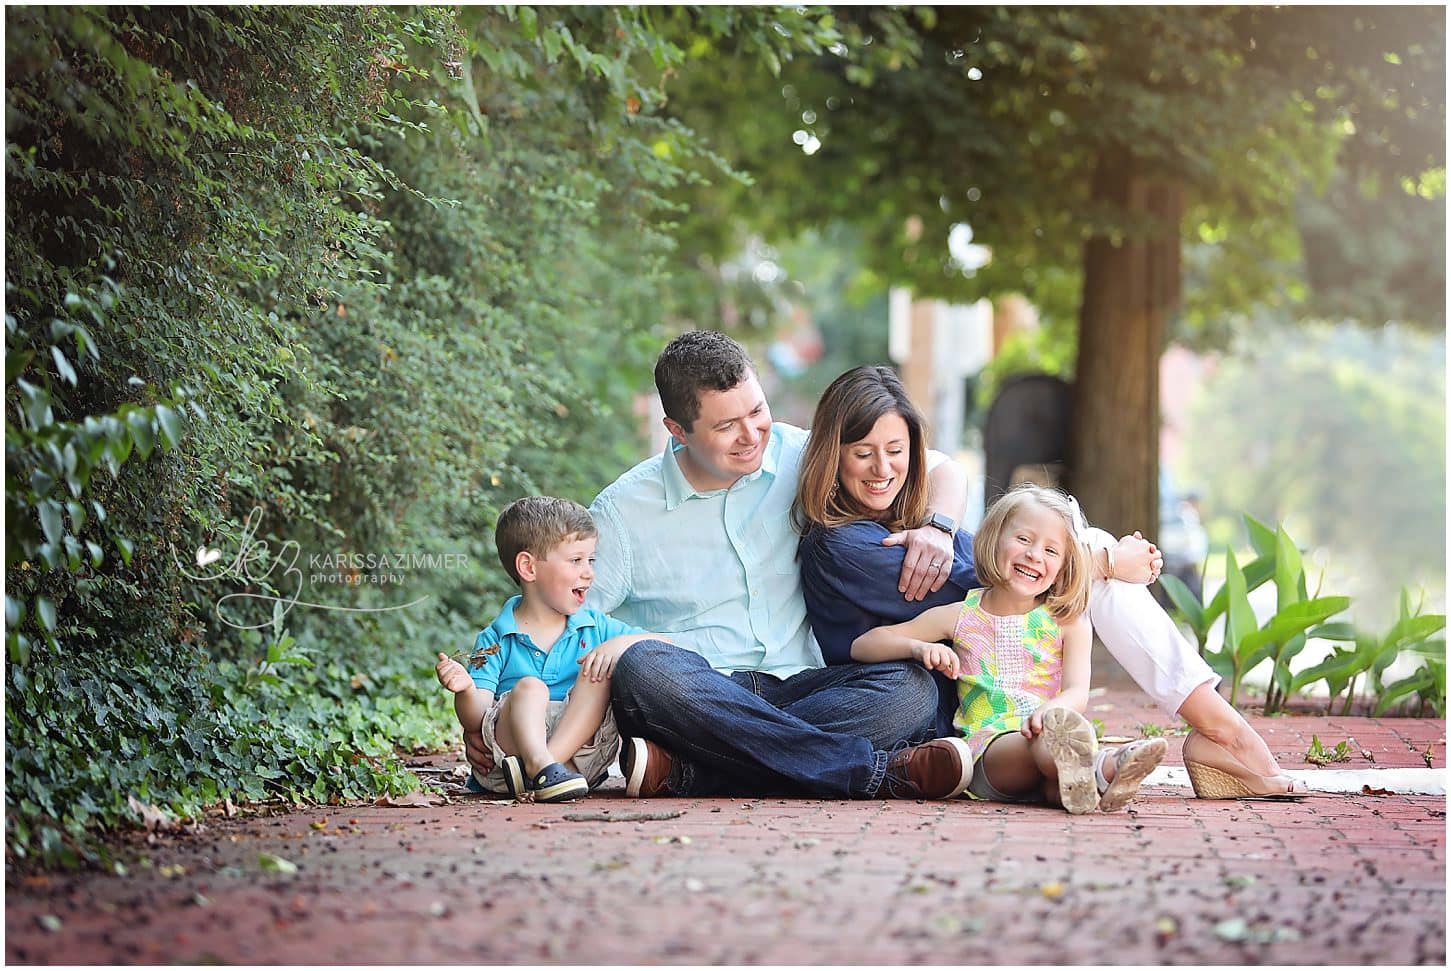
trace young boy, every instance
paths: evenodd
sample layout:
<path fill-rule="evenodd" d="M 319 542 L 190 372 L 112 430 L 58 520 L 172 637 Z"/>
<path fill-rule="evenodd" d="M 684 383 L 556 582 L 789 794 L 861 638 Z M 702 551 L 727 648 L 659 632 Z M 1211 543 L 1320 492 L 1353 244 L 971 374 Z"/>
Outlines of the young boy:
<path fill-rule="evenodd" d="M 619 739 L 610 707 L 610 677 L 617 659 L 635 642 L 654 636 L 582 606 L 592 580 L 597 531 L 588 511 L 574 502 L 550 497 L 526 497 L 513 502 L 501 513 L 496 529 L 496 546 L 502 565 L 523 592 L 507 600 L 496 620 L 476 637 L 470 670 L 441 652 L 436 670 L 440 683 L 455 694 L 455 711 L 466 733 L 482 730 L 484 742 L 493 755 L 494 769 L 483 777 L 475 770 L 473 778 L 482 789 L 549 803 L 577 799 L 602 782 L 619 748 Z"/>

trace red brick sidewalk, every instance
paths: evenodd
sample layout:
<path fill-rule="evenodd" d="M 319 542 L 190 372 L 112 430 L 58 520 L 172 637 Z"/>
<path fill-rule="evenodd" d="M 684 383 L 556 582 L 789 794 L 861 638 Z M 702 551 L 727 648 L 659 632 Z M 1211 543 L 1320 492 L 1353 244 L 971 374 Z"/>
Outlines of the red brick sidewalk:
<path fill-rule="evenodd" d="M 792 964 L 1445 964 L 1445 797 L 1338 795 L 1298 803 L 1199 801 L 1185 788 L 1148 789 L 1128 813 L 1070 817 L 1058 811 L 968 802 L 833 802 L 773 799 L 626 801 L 617 789 L 568 806 L 513 805 L 475 799 L 427 809 L 329 807 L 280 817 L 210 821 L 201 833 L 135 847 L 127 874 L 11 878 L 8 884 L 6 957 L 9 963 Z M 1311 733 L 1328 747 L 1353 735 L 1357 752 L 1351 767 L 1389 766 L 1419 766 L 1430 742 L 1436 766 L 1444 768 L 1444 721 L 1292 717 L 1254 720 L 1286 767 L 1301 769 Z M 1136 734 L 1140 724 L 1172 725 L 1172 721 L 1126 692 L 1112 692 L 1089 703 L 1109 734 Z M 262 852 L 297 863 L 296 875 L 262 871 Z M 1179 764 L 1177 737 L 1167 762 Z"/>

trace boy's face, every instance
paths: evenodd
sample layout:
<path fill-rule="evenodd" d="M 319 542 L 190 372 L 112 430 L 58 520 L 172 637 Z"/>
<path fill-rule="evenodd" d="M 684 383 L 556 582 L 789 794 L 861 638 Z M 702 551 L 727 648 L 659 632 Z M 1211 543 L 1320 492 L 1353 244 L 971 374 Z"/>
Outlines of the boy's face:
<path fill-rule="evenodd" d="M 594 576 L 594 555 L 597 542 L 597 537 L 572 537 L 557 545 L 544 557 L 535 559 L 535 576 L 532 593 L 550 608 L 563 615 L 571 615 L 581 608 Z"/>

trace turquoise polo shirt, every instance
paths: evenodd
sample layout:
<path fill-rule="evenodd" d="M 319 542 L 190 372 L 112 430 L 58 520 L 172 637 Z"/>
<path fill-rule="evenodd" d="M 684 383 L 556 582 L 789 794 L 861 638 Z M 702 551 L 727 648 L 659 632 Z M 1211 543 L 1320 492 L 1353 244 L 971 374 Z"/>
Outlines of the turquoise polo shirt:
<path fill-rule="evenodd" d="M 496 646 L 500 649 L 487 656 L 482 667 L 469 669 L 476 687 L 499 696 L 511 690 L 521 678 L 532 676 L 542 680 L 550 687 L 550 700 L 562 701 L 576 682 L 579 671 L 579 659 L 595 647 L 616 636 L 643 633 L 643 631 L 586 607 L 567 617 L 565 629 L 552 646 L 539 647 L 528 634 L 519 631 L 515 619 L 515 610 L 522 597 L 517 595 L 508 600 L 493 623 L 476 636 L 474 653 Z"/>
<path fill-rule="evenodd" d="M 789 518 L 808 432 L 781 422 L 774 422 L 760 469 L 724 489 L 695 492 L 676 460 L 677 444 L 637 465 L 600 493 L 590 508 L 599 532 L 595 580 L 586 598 L 590 606 L 649 631 L 666 635 L 676 644 L 699 654 L 719 672 L 755 671 L 783 678 L 824 665 L 806 615 L 796 554 L 798 538 Z"/>

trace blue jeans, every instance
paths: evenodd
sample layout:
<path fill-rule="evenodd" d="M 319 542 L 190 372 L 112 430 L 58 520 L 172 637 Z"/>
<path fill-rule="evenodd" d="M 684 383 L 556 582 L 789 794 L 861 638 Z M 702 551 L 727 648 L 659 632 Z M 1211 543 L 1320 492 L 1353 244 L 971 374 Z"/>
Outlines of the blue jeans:
<path fill-rule="evenodd" d="M 658 640 L 638 642 L 620 657 L 612 677 L 613 706 L 621 736 L 649 738 L 669 751 L 674 762 L 668 788 L 677 795 L 791 795 L 824 798 L 871 798 L 884 778 L 889 750 L 903 743 L 915 744 L 935 736 L 938 688 L 927 670 L 911 662 L 842 665 L 806 670 L 784 680 L 756 672 L 717 673 L 699 655 Z"/>

